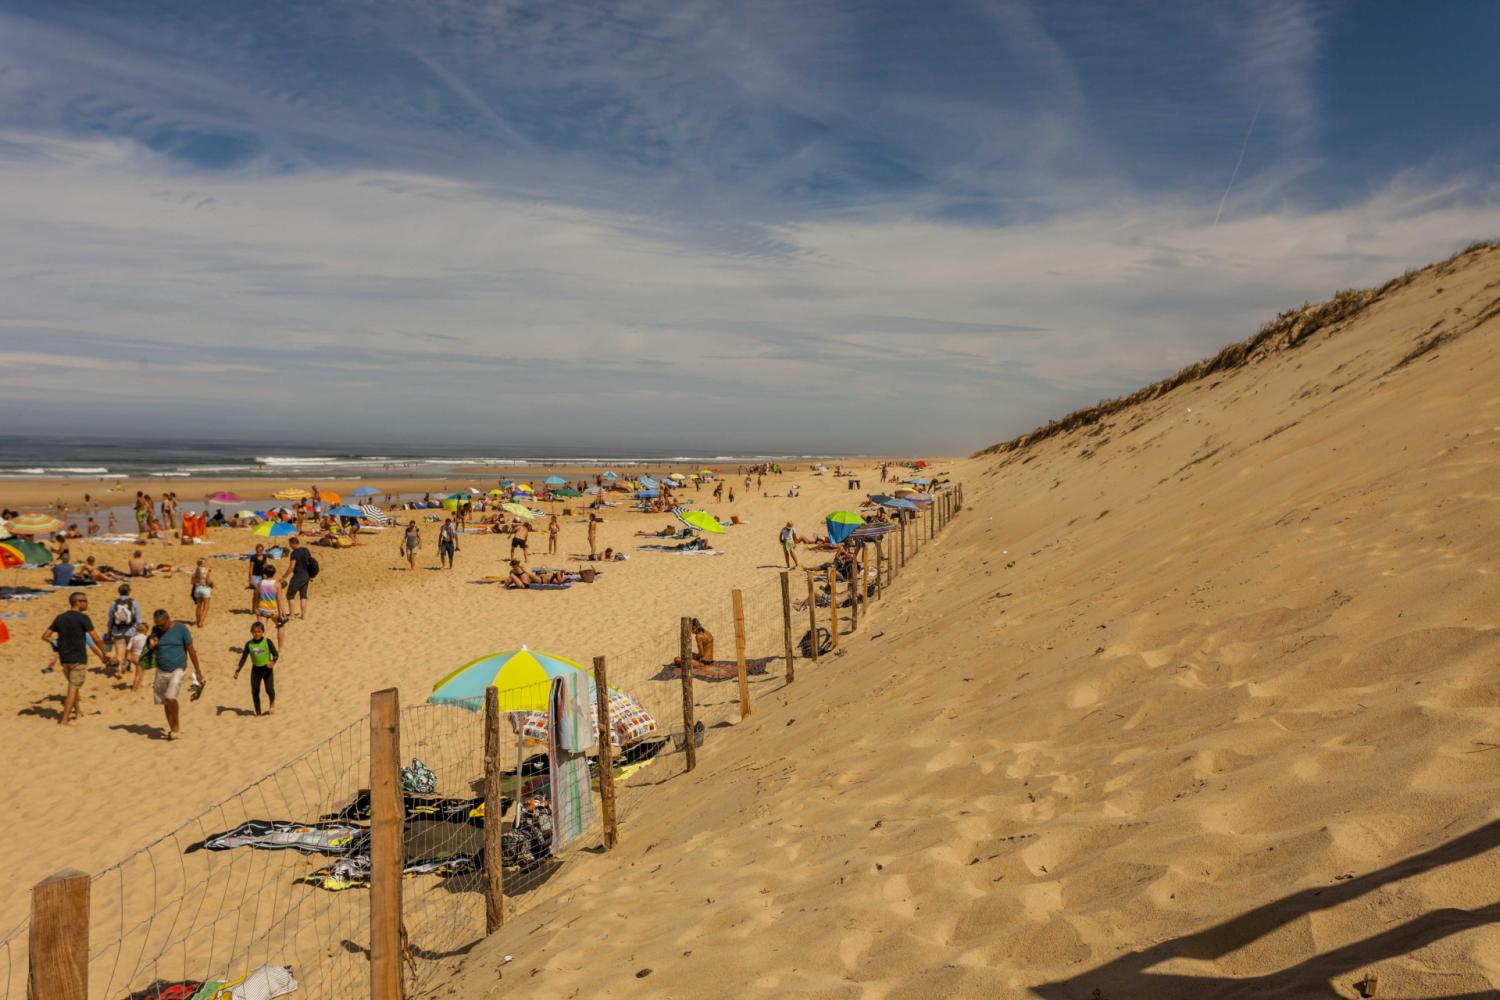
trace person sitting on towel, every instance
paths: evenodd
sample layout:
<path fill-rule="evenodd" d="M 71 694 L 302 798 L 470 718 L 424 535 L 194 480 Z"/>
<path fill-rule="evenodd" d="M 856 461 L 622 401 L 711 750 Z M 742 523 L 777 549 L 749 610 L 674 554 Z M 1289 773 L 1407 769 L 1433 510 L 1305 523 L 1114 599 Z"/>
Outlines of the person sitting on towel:
<path fill-rule="evenodd" d="M 560 570 L 556 570 L 544 575 L 539 575 L 528 570 L 517 559 L 511 559 L 510 564 L 510 573 L 505 583 L 506 589 L 526 589 L 535 584 L 562 584 L 567 582 L 566 574 Z"/>
<path fill-rule="evenodd" d="M 690 626 L 696 648 L 691 657 L 693 667 L 702 667 L 714 661 L 714 636 L 701 623 L 698 619 L 692 618 Z M 682 667 L 681 656 L 674 657 L 674 665 L 680 669 Z"/>

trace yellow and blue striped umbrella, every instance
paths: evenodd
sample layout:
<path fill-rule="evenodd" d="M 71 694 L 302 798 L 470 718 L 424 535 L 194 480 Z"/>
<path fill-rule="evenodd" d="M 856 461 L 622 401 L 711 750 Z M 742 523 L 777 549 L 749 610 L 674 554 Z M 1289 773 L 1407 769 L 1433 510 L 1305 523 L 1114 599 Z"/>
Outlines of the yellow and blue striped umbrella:
<path fill-rule="evenodd" d="M 482 707 L 485 689 L 494 686 L 499 693 L 501 711 L 546 711 L 551 680 L 571 670 L 588 671 L 582 665 L 566 658 L 522 647 L 518 649 L 492 653 L 465 664 L 438 682 L 429 698 L 432 703 L 459 703 L 475 709 Z M 589 674 L 589 683 L 592 688 L 593 680 Z"/>

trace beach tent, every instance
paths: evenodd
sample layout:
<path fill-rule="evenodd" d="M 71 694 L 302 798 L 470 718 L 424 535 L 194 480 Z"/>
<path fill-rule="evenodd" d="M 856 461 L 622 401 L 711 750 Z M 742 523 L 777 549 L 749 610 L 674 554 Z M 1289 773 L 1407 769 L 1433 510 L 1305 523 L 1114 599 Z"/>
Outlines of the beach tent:
<path fill-rule="evenodd" d="M 841 543 L 851 535 L 857 527 L 865 523 L 863 518 L 853 511 L 836 511 L 827 516 L 826 521 L 829 540 L 836 544 Z"/>

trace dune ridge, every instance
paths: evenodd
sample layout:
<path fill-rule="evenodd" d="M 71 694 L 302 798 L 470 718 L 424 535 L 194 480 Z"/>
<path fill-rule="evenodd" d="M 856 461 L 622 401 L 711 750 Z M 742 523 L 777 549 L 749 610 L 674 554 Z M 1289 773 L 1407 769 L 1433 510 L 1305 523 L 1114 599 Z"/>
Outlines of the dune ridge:
<path fill-rule="evenodd" d="M 752 718 L 706 745 L 698 772 L 666 782 L 623 830 L 619 848 L 558 874 L 551 895 L 454 965 L 434 995 L 669 997 L 713 996 L 1154 998 L 1491 997 L 1500 981 L 1500 846 L 1496 653 L 1500 638 L 1494 575 L 1500 544 L 1487 528 L 1500 493 L 1500 250 L 1488 243 L 1384 286 L 1284 316 L 1256 336 L 1168 380 L 951 465 L 967 508 L 831 660 L 759 702 Z"/>

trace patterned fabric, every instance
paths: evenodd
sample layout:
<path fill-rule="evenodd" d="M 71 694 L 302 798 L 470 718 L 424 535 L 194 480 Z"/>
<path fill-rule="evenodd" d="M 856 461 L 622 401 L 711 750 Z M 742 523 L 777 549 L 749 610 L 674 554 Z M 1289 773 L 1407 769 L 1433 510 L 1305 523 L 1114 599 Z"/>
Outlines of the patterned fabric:
<path fill-rule="evenodd" d="M 611 744 L 616 747 L 627 746 L 657 731 L 658 726 L 654 716 L 632 697 L 624 692 L 610 690 L 610 704 Z M 539 743 L 548 743 L 548 713 L 538 712 L 510 712 L 512 730 L 521 733 L 526 739 Z M 590 746 L 597 743 L 597 715 L 590 700 Z"/>

